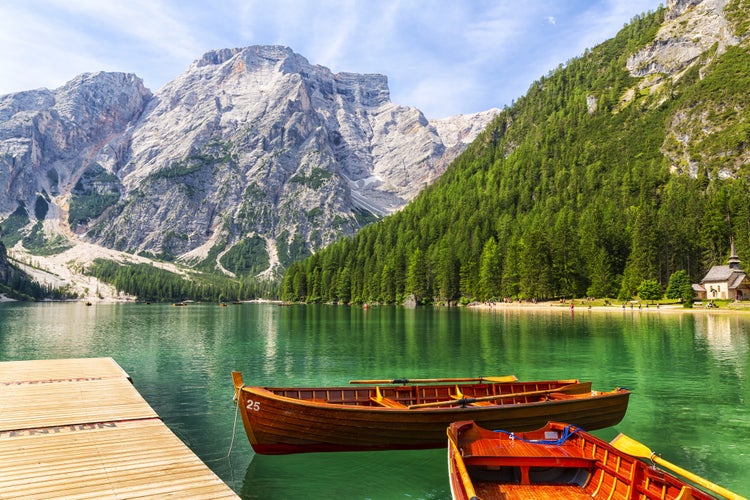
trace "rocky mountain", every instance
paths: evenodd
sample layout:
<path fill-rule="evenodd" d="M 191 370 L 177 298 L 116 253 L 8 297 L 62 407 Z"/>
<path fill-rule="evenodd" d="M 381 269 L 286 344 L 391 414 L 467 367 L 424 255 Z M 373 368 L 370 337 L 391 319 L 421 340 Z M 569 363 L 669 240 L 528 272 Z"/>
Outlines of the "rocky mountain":
<path fill-rule="evenodd" d="M 497 111 L 430 121 L 419 110 L 391 103 L 386 76 L 337 73 L 311 63 L 285 46 L 258 46 L 208 52 L 182 74 L 153 94 L 136 75 L 116 73 L 83 74 L 56 90 L 42 89 L 0 96 L 0 218 L 9 248 L 20 241 L 27 249 L 59 252 L 79 240 L 126 252 L 237 274 L 269 272 L 310 253 L 344 235 L 353 234 L 364 225 L 401 208 L 425 186 L 431 183 L 489 122 Z"/>

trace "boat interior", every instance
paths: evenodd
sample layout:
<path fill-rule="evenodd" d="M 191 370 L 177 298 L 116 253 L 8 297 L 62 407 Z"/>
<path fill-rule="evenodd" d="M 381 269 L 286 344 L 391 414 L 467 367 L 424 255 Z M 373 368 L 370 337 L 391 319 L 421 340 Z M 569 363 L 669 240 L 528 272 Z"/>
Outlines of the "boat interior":
<path fill-rule="evenodd" d="M 461 462 L 478 497 L 484 500 L 502 500 L 544 498 L 569 499 L 590 498 L 657 500 L 687 500 L 707 497 L 693 494 L 693 490 L 676 481 L 674 477 L 633 457 L 619 453 L 608 444 L 586 439 L 576 432 L 565 435 L 563 430 L 525 433 L 494 433 L 496 437 L 477 439 L 477 428 L 466 427 L 463 433 L 453 438 L 459 449 L 458 456 L 453 452 L 452 463 Z M 558 439 L 557 443 L 551 444 L 548 439 Z"/>
<path fill-rule="evenodd" d="M 277 395 L 294 399 L 322 403 L 373 407 L 402 408 L 467 405 L 477 406 L 536 402 L 554 399 L 567 399 L 579 397 L 588 397 L 592 394 L 590 382 L 580 382 L 576 380 L 562 380 L 558 381 L 545 381 L 498 383 L 450 384 L 416 385 L 350 386 L 317 388 L 265 388 Z"/>

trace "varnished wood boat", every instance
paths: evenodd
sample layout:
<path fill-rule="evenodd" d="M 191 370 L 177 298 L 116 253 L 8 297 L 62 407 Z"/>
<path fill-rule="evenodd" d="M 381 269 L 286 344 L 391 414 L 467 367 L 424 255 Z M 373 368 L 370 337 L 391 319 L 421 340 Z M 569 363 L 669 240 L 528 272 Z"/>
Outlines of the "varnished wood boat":
<path fill-rule="evenodd" d="M 640 453 L 623 451 L 617 442 L 621 436 L 609 443 L 594 436 L 573 425 L 551 422 L 542 428 L 530 432 L 516 433 L 486 430 L 470 420 L 452 423 L 448 428 L 448 464 L 451 492 L 454 500 L 577 499 L 703 500 L 717 498 L 682 479 L 637 458 Z M 682 469 L 678 469 L 693 481 L 721 494 L 720 498 L 743 498 Z"/>
<path fill-rule="evenodd" d="M 586 429 L 599 429 L 617 424 L 625 416 L 630 392 L 619 388 L 607 392 L 591 391 L 591 383 L 576 380 L 520 381 L 511 376 L 505 378 L 489 377 L 470 379 L 434 379 L 383 381 L 351 381 L 355 382 L 377 382 L 377 385 L 309 388 L 244 386 L 240 372 L 233 372 L 235 394 L 247 436 L 256 454 L 281 454 L 307 452 L 445 448 L 445 430 L 452 421 L 471 419 L 489 427 L 516 430 L 528 430 L 538 428 L 550 420 L 570 421 Z"/>

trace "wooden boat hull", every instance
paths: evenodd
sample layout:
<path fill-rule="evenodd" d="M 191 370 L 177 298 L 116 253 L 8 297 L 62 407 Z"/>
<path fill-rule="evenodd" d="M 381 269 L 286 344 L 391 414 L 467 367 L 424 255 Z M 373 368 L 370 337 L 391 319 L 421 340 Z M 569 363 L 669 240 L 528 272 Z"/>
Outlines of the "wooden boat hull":
<path fill-rule="evenodd" d="M 564 435 L 564 430 L 569 424 L 551 422 L 536 431 L 516 434 L 511 438 L 507 433 L 492 432 L 471 422 L 464 421 L 451 424 L 448 429 L 448 468 L 451 491 L 453 500 L 469 500 L 479 498 L 485 500 L 606 498 L 615 500 L 635 498 L 643 500 L 707 500 L 715 498 L 680 479 L 616 449 L 611 444 L 581 430 L 576 430 L 562 443 L 553 444 L 533 443 L 529 440 L 556 439 Z"/>
<path fill-rule="evenodd" d="M 400 392 L 413 391 L 414 387 L 361 388 L 339 387 L 317 389 L 242 387 L 237 393 L 239 408 L 247 435 L 255 452 L 261 454 L 283 454 L 306 452 L 445 448 L 445 430 L 452 421 L 470 419 L 489 427 L 500 427 L 519 431 L 538 428 L 550 420 L 567 420 L 587 429 L 599 429 L 617 424 L 625 416 L 630 392 L 621 388 L 610 392 L 575 394 L 551 394 L 543 400 L 529 397 L 516 401 L 503 400 L 504 405 L 481 402 L 472 404 L 410 409 L 403 404 L 390 407 L 373 403 L 379 393 L 386 394 L 382 399 L 398 402 Z M 435 393 L 435 400 L 447 399 L 452 386 L 421 387 Z M 518 394 L 529 387 L 520 382 L 500 389 Z M 462 387 L 464 393 L 481 394 L 481 390 Z M 327 401 L 338 400 L 346 403 L 322 402 L 321 393 L 325 393 Z M 486 391 L 493 384 L 480 384 Z M 540 387 L 544 387 L 554 382 L 544 382 Z M 581 385 L 590 390 L 590 383 Z"/>

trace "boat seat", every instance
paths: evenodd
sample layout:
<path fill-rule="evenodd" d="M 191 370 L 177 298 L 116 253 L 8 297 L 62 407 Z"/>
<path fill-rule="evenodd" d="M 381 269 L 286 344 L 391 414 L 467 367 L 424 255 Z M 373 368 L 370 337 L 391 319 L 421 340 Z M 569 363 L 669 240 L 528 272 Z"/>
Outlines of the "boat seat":
<path fill-rule="evenodd" d="M 500 455 L 496 456 L 486 455 L 468 455 L 464 457 L 465 466 L 489 466 L 496 467 L 519 466 L 519 460 L 527 459 L 521 467 L 530 467 L 580 468 L 593 469 L 596 463 L 596 458 L 568 456 L 562 453 L 545 456 L 537 456 L 520 454 Z"/>
<path fill-rule="evenodd" d="M 378 405 L 385 407 L 392 408 L 405 409 L 409 407 L 397 401 L 387 397 L 384 397 L 381 392 L 379 387 L 376 387 L 376 392 L 375 396 L 371 396 L 370 400 Z"/>
<path fill-rule="evenodd" d="M 687 486 L 683 486 L 676 500 L 692 500 L 695 498 L 692 494 L 692 489 Z"/>
<path fill-rule="evenodd" d="M 468 406 L 494 406 L 498 403 L 488 400 L 486 401 L 478 401 L 470 403 L 469 404 Z M 456 401 L 464 398 L 466 397 L 462 394 L 451 394 L 451 399 L 456 400 Z"/>
<path fill-rule="evenodd" d="M 592 497 L 581 488 L 574 486 L 544 485 L 531 485 L 509 484 L 498 485 L 490 482 L 483 482 L 476 485 L 476 494 L 481 498 L 553 498 L 557 500 L 590 500 Z"/>
<path fill-rule="evenodd" d="M 467 397 L 463 394 L 458 385 L 455 386 L 456 391 L 455 394 L 450 394 L 451 399 L 455 400 L 459 400 Z M 496 403 L 492 401 L 476 401 L 478 402 L 469 403 L 469 406 L 494 406 Z"/>
<path fill-rule="evenodd" d="M 391 408 L 396 408 L 405 409 L 409 407 L 397 401 L 390 398 L 380 396 L 380 398 L 374 397 L 370 398 L 373 402 L 381 406 Z"/>
<path fill-rule="evenodd" d="M 586 398 L 590 397 L 590 393 L 581 394 L 575 395 L 577 394 L 570 394 L 555 392 L 557 393 L 551 393 L 547 395 L 547 399 L 558 400 L 566 400 L 580 398 Z"/>

